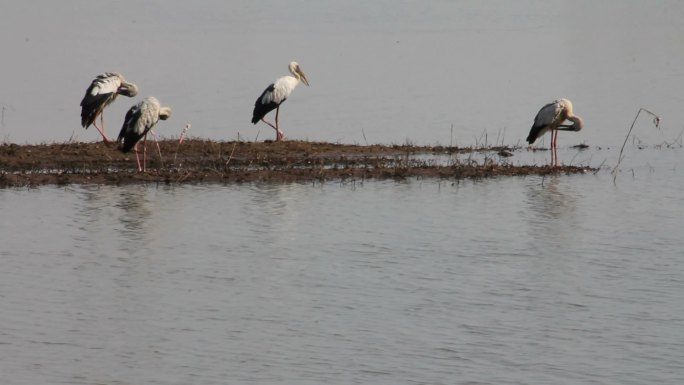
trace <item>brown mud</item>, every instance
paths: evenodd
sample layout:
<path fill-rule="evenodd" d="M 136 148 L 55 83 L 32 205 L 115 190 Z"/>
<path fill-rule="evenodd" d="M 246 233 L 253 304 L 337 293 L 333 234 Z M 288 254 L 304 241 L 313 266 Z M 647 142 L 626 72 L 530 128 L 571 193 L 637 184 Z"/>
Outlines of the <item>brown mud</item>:
<path fill-rule="evenodd" d="M 294 182 L 336 180 L 427 178 L 457 179 L 490 177 L 581 173 L 594 170 L 588 167 L 570 166 L 555 167 L 531 165 L 511 165 L 507 160 L 517 149 L 508 147 L 464 148 L 436 146 L 390 145 L 355 145 L 297 141 L 273 142 L 220 142 L 190 138 L 180 145 L 177 140 L 163 140 L 159 142 L 159 151 L 154 141 L 147 142 L 147 172 L 138 172 L 134 153 L 123 154 L 114 147 L 99 143 L 74 143 L 27 145 L 0 144 L 0 187 L 39 186 L 37 185 L 160 183 L 168 184 L 189 183 L 226 183 L 264 181 L 279 182 Z M 480 160 L 436 161 L 436 157 L 480 152 Z"/>

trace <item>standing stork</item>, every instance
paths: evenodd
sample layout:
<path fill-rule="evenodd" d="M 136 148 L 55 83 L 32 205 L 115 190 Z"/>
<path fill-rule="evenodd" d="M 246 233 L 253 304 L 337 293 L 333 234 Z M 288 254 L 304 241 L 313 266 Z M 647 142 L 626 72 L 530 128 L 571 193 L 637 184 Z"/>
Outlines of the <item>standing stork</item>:
<path fill-rule="evenodd" d="M 96 77 L 89 86 L 80 104 L 82 108 L 81 113 L 81 120 L 82 126 L 86 129 L 92 124 L 101 134 L 105 143 L 111 143 L 104 131 L 103 110 L 116 99 L 119 94 L 131 97 L 137 96 L 138 88 L 135 84 L 126 81 L 121 74 L 112 72 L 106 72 Z M 98 127 L 96 123 L 96 119 L 99 114 L 102 128 Z"/>
<path fill-rule="evenodd" d="M 143 100 L 129 109 L 125 117 L 125 119 L 117 140 L 119 144 L 119 148 L 122 152 L 126 153 L 133 149 L 135 150 L 138 167 L 138 171 L 146 172 L 146 137 L 148 133 L 160 119 L 165 120 L 171 116 L 171 109 L 168 107 L 162 107 L 159 101 L 154 97 L 148 97 Z M 143 163 L 141 168 L 137 146 L 139 141 L 144 136 Z"/>
<path fill-rule="evenodd" d="M 289 65 L 289 70 L 292 76 L 288 75 L 279 78 L 265 89 L 256 101 L 251 122 L 255 124 L 260 120 L 272 127 L 276 132 L 276 141 L 280 141 L 284 139 L 284 133 L 279 127 L 279 106 L 288 98 L 300 81 L 309 87 L 309 83 L 305 75 L 302 71 L 298 63 L 293 61 Z M 275 109 L 276 109 L 275 126 L 264 119 L 266 114 Z"/>
<path fill-rule="evenodd" d="M 541 108 L 535 118 L 534 123 L 526 140 L 531 145 L 540 137 L 551 130 L 552 166 L 558 166 L 557 149 L 557 135 L 559 130 L 570 131 L 580 131 L 584 124 L 582 118 L 573 114 L 573 107 L 570 100 L 562 98 L 548 104 Z M 564 125 L 562 124 L 566 119 L 574 123 L 571 125 Z"/>

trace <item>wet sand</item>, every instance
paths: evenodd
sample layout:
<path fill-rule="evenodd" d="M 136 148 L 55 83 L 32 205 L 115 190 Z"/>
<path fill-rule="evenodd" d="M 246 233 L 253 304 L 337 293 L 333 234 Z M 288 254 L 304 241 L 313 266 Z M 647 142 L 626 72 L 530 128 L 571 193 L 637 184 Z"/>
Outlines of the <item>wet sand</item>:
<path fill-rule="evenodd" d="M 302 141 L 268 142 L 220 142 L 190 138 L 180 145 L 176 140 L 159 141 L 159 151 L 154 141 L 148 142 L 147 151 L 148 164 L 146 172 L 138 172 L 134 153 L 123 154 L 113 145 L 109 146 L 102 143 L 74 143 L 27 145 L 7 144 L 0 145 L 0 187 L 36 186 L 40 185 L 158 183 L 168 184 L 189 183 L 232 183 L 261 181 L 278 182 L 300 182 L 333 180 L 352 181 L 367 179 L 439 178 L 446 179 L 483 178 L 489 177 L 581 173 L 594 170 L 588 167 L 566 166 L 511 165 L 507 160 L 521 149 L 505 147 L 466 148 L 435 146 L 387 145 L 352 145 Z M 444 161 L 449 155 L 478 153 L 480 159 Z"/>

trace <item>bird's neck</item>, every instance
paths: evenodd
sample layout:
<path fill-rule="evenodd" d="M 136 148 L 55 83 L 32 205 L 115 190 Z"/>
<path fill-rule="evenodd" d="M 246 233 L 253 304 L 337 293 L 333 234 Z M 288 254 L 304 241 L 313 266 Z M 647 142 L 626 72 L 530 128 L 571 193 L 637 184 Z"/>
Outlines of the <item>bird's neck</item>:
<path fill-rule="evenodd" d="M 580 116 L 570 115 L 567 119 L 573 122 L 572 128 L 573 126 L 574 131 L 580 131 L 583 127 L 584 124 L 582 118 L 578 117 Z"/>
<path fill-rule="evenodd" d="M 283 78 L 283 83 L 287 84 L 287 87 L 291 89 L 294 89 L 299 83 L 300 82 L 298 78 L 294 76 L 288 75 L 284 77 Z"/>

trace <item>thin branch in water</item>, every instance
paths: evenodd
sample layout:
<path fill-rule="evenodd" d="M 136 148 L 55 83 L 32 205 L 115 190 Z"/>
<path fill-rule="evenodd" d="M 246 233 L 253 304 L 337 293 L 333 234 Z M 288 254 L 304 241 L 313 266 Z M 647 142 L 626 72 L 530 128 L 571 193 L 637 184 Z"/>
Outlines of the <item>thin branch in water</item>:
<path fill-rule="evenodd" d="M 158 153 L 160 161 L 162 168 L 164 168 L 164 164 L 157 136 L 153 130 L 150 130 L 150 134 L 151 134 L 156 144 L 157 150 L 158 148 Z"/>
<path fill-rule="evenodd" d="M 488 136 L 486 128 L 484 128 L 479 138 L 475 137 L 475 148 L 478 149 L 483 149 L 487 147 L 487 140 Z M 484 145 L 481 145 L 482 140 L 484 137 Z"/>
<path fill-rule="evenodd" d="M 674 145 L 679 145 L 679 147 L 682 147 L 682 136 L 684 133 L 684 129 L 683 127 L 679 134 L 673 141 L 669 143 L 666 141 L 665 140 L 665 145 L 669 148 L 676 146 Z"/>
<path fill-rule="evenodd" d="M 180 135 L 179 141 L 179 145 L 182 144 L 186 136 L 187 131 L 191 128 L 191 124 L 188 123 L 183 129 Z"/>
<path fill-rule="evenodd" d="M 237 143 L 236 141 L 233 145 L 233 147 L 227 161 L 225 163 L 224 167 L 227 167 L 233 156 Z"/>
<path fill-rule="evenodd" d="M 650 114 L 653 118 L 653 123 L 656 128 L 660 129 L 660 125 L 661 119 L 658 115 L 642 107 L 638 111 L 632 123 L 625 139 L 619 153 L 618 160 L 616 165 L 613 169 L 612 172 L 614 176 L 613 182 L 616 183 L 617 171 L 623 159 L 623 152 L 629 137 L 639 116 L 642 111 Z"/>
<path fill-rule="evenodd" d="M 177 154 L 179 150 L 180 146 L 183 142 L 186 136 L 187 132 L 191 127 L 191 124 L 188 123 L 182 130 L 181 134 L 180 135 L 179 140 L 176 151 L 174 155 L 174 162 L 173 160 L 174 165 L 176 164 Z"/>
<path fill-rule="evenodd" d="M 602 163 L 597 167 L 593 174 L 596 175 L 601 169 L 605 163 L 607 159 L 604 159 Z"/>
<path fill-rule="evenodd" d="M 498 129 L 497 138 L 495 144 L 495 146 L 499 146 L 503 147 L 504 145 L 504 141 L 506 130 L 506 128 L 505 127 Z"/>
<path fill-rule="evenodd" d="M 450 148 L 453 149 L 453 123 L 451 124 L 450 135 Z"/>

